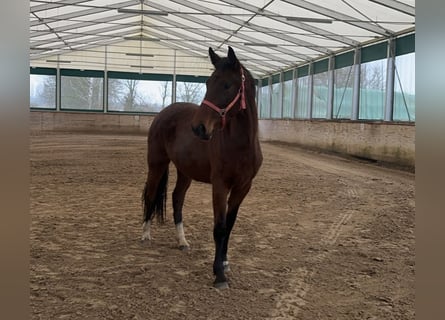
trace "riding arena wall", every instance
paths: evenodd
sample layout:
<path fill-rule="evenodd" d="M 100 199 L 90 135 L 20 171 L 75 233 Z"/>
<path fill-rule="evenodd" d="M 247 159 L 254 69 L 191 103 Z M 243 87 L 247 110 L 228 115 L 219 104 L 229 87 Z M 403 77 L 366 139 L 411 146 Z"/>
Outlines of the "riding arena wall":
<path fill-rule="evenodd" d="M 415 124 L 388 122 L 335 121 L 317 120 L 273 120 L 265 119 L 259 121 L 259 135 L 261 141 L 283 143 L 316 150 L 336 153 L 368 160 L 400 166 L 414 171 L 415 163 Z M 146 134 L 155 115 L 117 114 L 113 113 L 64 112 L 34 110 L 30 111 L 30 129 L 32 133 L 57 131 L 134 134 Z"/>

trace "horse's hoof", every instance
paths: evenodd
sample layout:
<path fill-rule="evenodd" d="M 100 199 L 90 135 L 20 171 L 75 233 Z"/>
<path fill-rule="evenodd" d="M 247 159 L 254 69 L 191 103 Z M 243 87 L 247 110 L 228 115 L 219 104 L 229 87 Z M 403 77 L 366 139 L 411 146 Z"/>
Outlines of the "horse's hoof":
<path fill-rule="evenodd" d="M 228 289 L 229 287 L 228 283 L 229 282 L 226 281 L 222 282 L 214 283 L 214 287 L 217 289 Z"/>
<path fill-rule="evenodd" d="M 181 251 L 189 251 L 190 249 L 190 247 L 185 245 L 180 245 L 179 248 Z"/>
<path fill-rule="evenodd" d="M 141 239 L 140 241 L 140 245 L 144 247 L 150 247 L 151 245 L 151 241 L 147 239 Z"/>
<path fill-rule="evenodd" d="M 152 239 L 153 238 L 149 235 L 144 234 L 144 235 L 141 236 L 140 240 L 142 243 L 151 241 Z"/>

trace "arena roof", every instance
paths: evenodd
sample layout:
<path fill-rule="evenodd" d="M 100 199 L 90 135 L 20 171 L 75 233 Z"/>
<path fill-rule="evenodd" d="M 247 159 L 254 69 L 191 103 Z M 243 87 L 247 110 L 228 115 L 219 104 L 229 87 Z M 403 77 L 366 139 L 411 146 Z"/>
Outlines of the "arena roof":
<path fill-rule="evenodd" d="M 30 0 L 30 60 L 31 66 L 100 70 L 107 70 L 148 73 L 173 73 L 191 75 L 209 75 L 211 67 L 208 57 L 208 47 L 212 47 L 222 54 L 226 54 L 228 46 L 232 46 L 238 57 L 256 77 L 261 77 L 350 49 L 413 31 L 415 26 L 415 0 L 331 0 L 327 1 L 303 0 L 160 0 L 153 1 L 129 0 L 68 0 L 50 1 Z"/>

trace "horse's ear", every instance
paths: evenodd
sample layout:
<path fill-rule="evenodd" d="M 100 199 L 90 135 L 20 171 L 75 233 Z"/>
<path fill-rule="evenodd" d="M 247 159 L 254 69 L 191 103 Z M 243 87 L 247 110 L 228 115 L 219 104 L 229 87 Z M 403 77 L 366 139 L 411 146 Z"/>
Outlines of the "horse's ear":
<path fill-rule="evenodd" d="M 209 47 L 209 53 L 210 59 L 213 65 L 216 66 L 216 64 L 221 58 L 215 53 L 211 47 Z"/>
<path fill-rule="evenodd" d="M 229 45 L 228 50 L 228 58 L 229 62 L 233 67 L 237 67 L 239 63 L 239 62 L 235 54 L 233 49 Z"/>

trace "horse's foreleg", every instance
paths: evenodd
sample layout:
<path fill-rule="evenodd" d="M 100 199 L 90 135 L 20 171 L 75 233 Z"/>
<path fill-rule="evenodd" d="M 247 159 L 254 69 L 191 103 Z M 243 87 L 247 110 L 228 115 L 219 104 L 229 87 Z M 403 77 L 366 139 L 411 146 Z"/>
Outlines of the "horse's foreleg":
<path fill-rule="evenodd" d="M 251 183 L 249 183 L 241 187 L 236 186 L 232 190 L 229 197 L 228 204 L 228 208 L 226 221 L 227 229 L 227 234 L 224 240 L 223 247 L 223 264 L 225 272 L 230 270 L 229 265 L 227 254 L 228 248 L 228 244 L 231 232 L 236 220 L 239 208 L 246 195 L 247 195 L 251 187 Z"/>
<path fill-rule="evenodd" d="M 223 245 L 222 251 L 223 261 L 224 272 L 230 271 L 229 263 L 227 255 L 229 238 L 231 233 L 231 231 L 236 220 L 237 214 L 239 209 L 239 205 L 228 209 L 227 216 L 226 221 L 227 219 L 227 234 L 224 240 Z"/>
<path fill-rule="evenodd" d="M 223 252 L 224 244 L 227 234 L 226 208 L 226 204 L 228 192 L 228 190 L 226 187 L 213 183 L 213 199 L 214 221 L 214 229 L 213 233 L 215 245 L 215 255 L 213 267 L 213 271 L 215 276 L 214 286 L 221 289 L 229 287 L 228 286 L 227 280 L 224 274 L 223 257 Z"/>
<path fill-rule="evenodd" d="M 174 221 L 176 228 L 176 233 L 178 241 L 179 248 L 182 250 L 188 250 L 189 244 L 186 239 L 185 236 L 182 219 L 182 210 L 184 202 L 186 192 L 190 186 L 192 180 L 177 170 L 177 180 L 175 188 L 173 192 L 172 198 L 173 202 L 173 209 Z"/>

